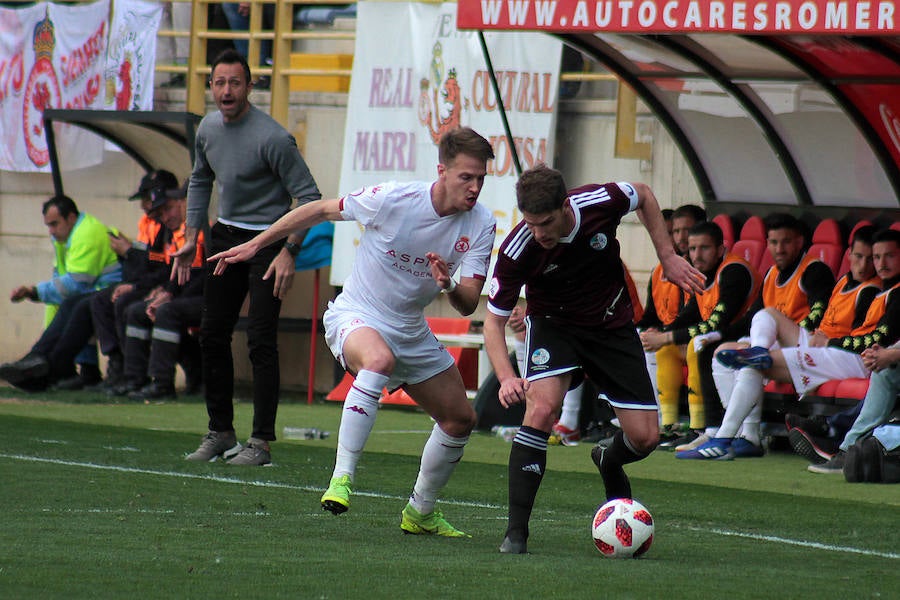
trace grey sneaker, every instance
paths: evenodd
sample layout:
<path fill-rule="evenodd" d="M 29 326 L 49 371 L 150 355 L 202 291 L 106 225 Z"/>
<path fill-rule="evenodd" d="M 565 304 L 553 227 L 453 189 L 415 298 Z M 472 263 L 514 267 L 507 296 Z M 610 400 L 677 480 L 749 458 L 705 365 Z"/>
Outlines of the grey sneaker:
<path fill-rule="evenodd" d="M 846 455 L 844 451 L 839 451 L 823 464 L 810 464 L 807 468 L 807 470 L 814 473 L 827 474 L 842 474 Z"/>
<path fill-rule="evenodd" d="M 197 450 L 185 457 L 188 461 L 213 462 L 220 457 L 226 460 L 238 454 L 242 448 L 241 444 L 237 442 L 234 431 L 224 432 L 209 431 L 203 438 L 201 443 Z"/>
<path fill-rule="evenodd" d="M 230 465 L 251 466 L 272 466 L 271 460 L 270 447 L 267 441 L 251 437 L 244 448 L 235 456 L 226 462 Z"/>

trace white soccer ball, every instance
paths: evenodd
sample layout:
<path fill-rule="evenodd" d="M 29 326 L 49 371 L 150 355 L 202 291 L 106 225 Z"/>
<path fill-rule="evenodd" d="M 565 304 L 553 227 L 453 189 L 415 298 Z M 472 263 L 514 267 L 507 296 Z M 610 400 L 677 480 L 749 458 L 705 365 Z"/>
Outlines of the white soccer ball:
<path fill-rule="evenodd" d="M 622 498 L 612 500 L 599 507 L 592 520 L 592 535 L 596 548 L 605 556 L 611 558 L 633 558 L 644 554 L 650 547 L 653 541 L 654 527 L 653 517 L 643 505 L 632 499 Z"/>

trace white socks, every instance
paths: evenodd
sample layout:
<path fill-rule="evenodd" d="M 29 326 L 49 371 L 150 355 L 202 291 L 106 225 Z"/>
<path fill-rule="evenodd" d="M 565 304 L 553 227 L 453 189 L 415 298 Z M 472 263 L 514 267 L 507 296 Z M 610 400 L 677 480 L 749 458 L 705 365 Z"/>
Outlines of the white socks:
<path fill-rule="evenodd" d="M 423 450 L 418 477 L 409 500 L 410 504 L 421 514 L 426 515 L 433 512 L 438 493 L 445 486 L 463 455 L 464 447 L 468 440 L 468 436 L 461 438 L 450 436 L 435 424 Z"/>
<path fill-rule="evenodd" d="M 736 437 L 744 421 L 757 406 L 761 413 L 764 375 L 756 369 L 750 368 L 743 368 L 737 371 L 734 388 L 727 406 L 723 422 L 716 436 L 722 438 L 732 438 Z M 758 427 L 755 428 L 756 444 L 759 440 Z M 745 436 L 751 432 L 744 431 Z M 757 424 L 760 418 L 757 414 Z M 753 429 L 751 426 L 744 429 Z"/>
<path fill-rule="evenodd" d="M 582 401 L 583 381 L 575 388 L 568 391 L 564 397 L 562 404 L 561 414 L 559 420 L 559 424 L 571 430 L 579 430 L 579 417 Z"/>
<path fill-rule="evenodd" d="M 777 339 L 777 324 L 774 318 L 764 310 L 759 310 L 752 318 L 750 329 L 750 344 L 754 347 L 759 347 L 768 348 L 772 347 Z"/>
<path fill-rule="evenodd" d="M 335 466 L 333 477 L 348 475 L 353 479 L 356 467 L 375 421 L 383 388 L 389 380 L 389 376 L 366 370 L 360 370 L 345 400 L 340 424 Z"/>
<path fill-rule="evenodd" d="M 657 358 L 655 352 L 644 352 L 647 370 L 649 375 L 658 409 L 660 408 L 659 403 L 659 394 L 657 382 Z"/>

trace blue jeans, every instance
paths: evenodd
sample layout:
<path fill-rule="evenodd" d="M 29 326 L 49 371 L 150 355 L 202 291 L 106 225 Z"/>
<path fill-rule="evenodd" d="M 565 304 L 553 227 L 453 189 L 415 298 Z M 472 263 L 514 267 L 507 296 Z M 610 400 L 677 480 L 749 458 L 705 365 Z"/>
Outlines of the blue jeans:
<path fill-rule="evenodd" d="M 859 438 L 878 426 L 887 422 L 894 409 L 897 395 L 900 390 L 900 368 L 891 367 L 871 374 L 868 390 L 862 404 L 860 413 L 849 430 L 840 446 L 840 450 L 847 451 Z"/>
<path fill-rule="evenodd" d="M 222 9 L 232 31 L 249 31 L 249 16 L 241 15 L 238 11 L 239 3 L 222 3 Z M 272 55 L 272 40 L 260 40 L 260 59 L 259 66 L 266 66 Z M 249 41 L 245 39 L 236 39 L 232 41 L 237 51 L 246 58 L 249 56 Z M 267 24 L 271 21 L 270 14 L 274 17 L 274 7 L 266 4 L 263 8 L 263 29 L 271 26 Z"/>

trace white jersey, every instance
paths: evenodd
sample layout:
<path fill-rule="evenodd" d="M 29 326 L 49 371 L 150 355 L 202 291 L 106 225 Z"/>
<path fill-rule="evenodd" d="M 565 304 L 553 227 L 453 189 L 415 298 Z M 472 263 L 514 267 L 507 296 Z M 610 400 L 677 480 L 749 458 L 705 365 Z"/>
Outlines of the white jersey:
<path fill-rule="evenodd" d="M 447 262 L 451 276 L 458 272 L 463 277 L 486 278 L 496 229 L 495 219 L 488 209 L 478 203 L 470 210 L 442 217 L 436 213 L 431 200 L 432 182 L 390 182 L 363 188 L 341 198 L 341 213 L 344 220 L 354 220 L 364 227 L 351 275 L 345 282 L 343 291 L 333 303 L 334 309 L 353 311 L 372 316 L 401 332 L 416 333 L 425 325 L 424 308 L 441 292 L 432 277 L 426 253 L 435 252 Z"/>

